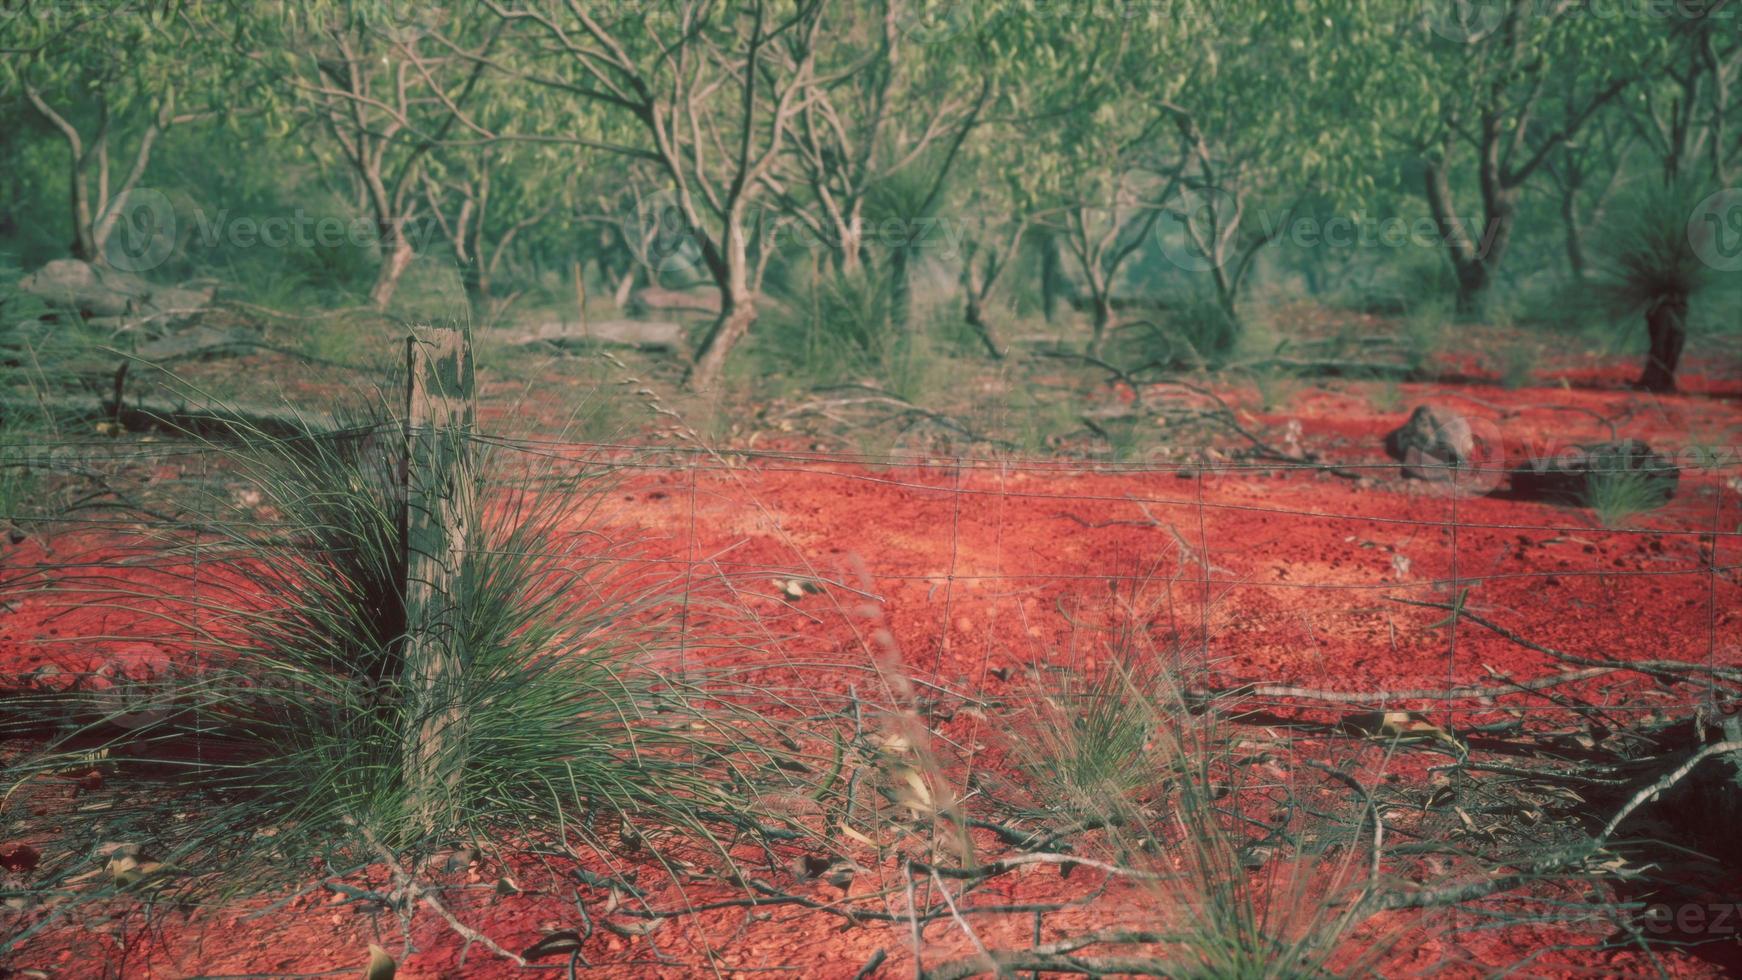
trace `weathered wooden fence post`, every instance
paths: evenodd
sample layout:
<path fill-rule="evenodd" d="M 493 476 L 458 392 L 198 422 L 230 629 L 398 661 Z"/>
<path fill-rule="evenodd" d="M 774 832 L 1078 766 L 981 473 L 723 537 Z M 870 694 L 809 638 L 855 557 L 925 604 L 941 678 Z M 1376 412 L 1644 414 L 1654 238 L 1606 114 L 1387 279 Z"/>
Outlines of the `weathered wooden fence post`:
<path fill-rule="evenodd" d="M 464 754 L 467 720 L 460 693 L 465 664 L 461 613 L 464 553 L 479 515 L 471 438 L 474 416 L 474 371 L 468 335 L 455 329 L 424 329 L 407 337 L 407 371 L 403 461 L 406 634 L 403 645 L 403 690 L 407 707 L 404 758 L 408 794 L 414 817 L 426 832 L 436 829 L 451 808 L 466 761 Z"/>

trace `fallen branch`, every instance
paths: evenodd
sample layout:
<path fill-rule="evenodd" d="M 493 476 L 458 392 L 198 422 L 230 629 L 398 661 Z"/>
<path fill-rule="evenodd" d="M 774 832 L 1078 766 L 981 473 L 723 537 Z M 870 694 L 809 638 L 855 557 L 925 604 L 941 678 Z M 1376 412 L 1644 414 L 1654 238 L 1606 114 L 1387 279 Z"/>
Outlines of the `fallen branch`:
<path fill-rule="evenodd" d="M 353 818 L 346 817 L 344 822 L 358 831 L 363 840 L 382 860 L 390 872 L 408 908 L 421 902 L 441 917 L 451 930 L 462 937 L 468 945 L 476 943 L 485 947 L 498 956 L 524 968 L 529 964 L 523 957 L 505 949 L 484 934 L 463 923 L 443 905 L 434 893 L 401 867 L 396 855 L 376 838 L 366 826 Z"/>
<path fill-rule="evenodd" d="M 1224 688 L 1190 690 L 1187 697 L 1197 700 L 1249 697 L 1294 698 L 1338 704 L 1352 704 L 1366 706 L 1382 706 L 1400 701 L 1421 700 L 1472 700 L 1540 690 L 1585 680 L 1620 670 L 1620 665 L 1591 667 L 1524 681 L 1510 681 L 1507 685 L 1490 687 L 1460 686 L 1450 688 L 1386 691 L 1342 692 L 1283 685 L 1247 684 Z"/>
<path fill-rule="evenodd" d="M 1689 674 L 1697 674 L 1730 682 L 1742 682 L 1742 669 L 1671 660 L 1622 661 L 1609 658 L 1591 658 L 1563 652 L 1528 639 L 1469 610 L 1463 605 L 1392 597 L 1391 602 L 1446 611 L 1461 619 L 1468 620 L 1519 646 L 1572 665 L 1635 672 L 1673 683 L 1686 683 L 1690 681 Z"/>

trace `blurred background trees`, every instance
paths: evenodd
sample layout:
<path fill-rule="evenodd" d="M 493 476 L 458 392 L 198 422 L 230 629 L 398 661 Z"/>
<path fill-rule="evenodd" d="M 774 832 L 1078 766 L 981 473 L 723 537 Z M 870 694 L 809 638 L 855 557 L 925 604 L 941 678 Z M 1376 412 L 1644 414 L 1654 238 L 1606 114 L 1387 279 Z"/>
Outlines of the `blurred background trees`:
<path fill-rule="evenodd" d="M 820 295 L 878 295 L 873 333 L 958 335 L 977 355 L 1003 356 L 1017 332 L 1044 331 L 1099 357 L 1132 322 L 1159 326 L 1203 363 L 1235 346 L 1254 310 L 1291 296 L 1393 314 L 1443 301 L 1448 317 L 1612 321 L 1661 324 L 1666 307 L 1625 288 L 1572 292 L 1585 277 L 1610 276 L 1648 201 L 1704 207 L 1742 168 L 1742 12 L 1734 0 L 1611 7 L 1531 2 L 1190 3 L 880 0 L 502 0 L 446 5 L 379 0 L 244 3 L 184 0 L 165 4 L 45 4 L 0 12 L 0 253 L 23 270 L 66 255 L 105 265 L 116 242 L 168 222 L 172 241 L 138 271 L 157 278 L 216 277 L 243 298 L 269 306 L 369 304 L 390 311 L 420 257 L 456 268 L 473 312 L 487 320 L 522 310 L 660 301 L 666 290 L 700 295 L 690 384 L 708 388 L 765 312 L 787 318 Z M 1681 333 L 1733 317 L 1733 274 L 1692 290 Z M 1700 262 L 1742 240 L 1725 210 L 1703 243 L 1664 262 Z M 1666 386 L 1668 341 L 1658 341 L 1653 388 Z M 276 218 L 287 231 L 263 248 L 258 230 Z"/>

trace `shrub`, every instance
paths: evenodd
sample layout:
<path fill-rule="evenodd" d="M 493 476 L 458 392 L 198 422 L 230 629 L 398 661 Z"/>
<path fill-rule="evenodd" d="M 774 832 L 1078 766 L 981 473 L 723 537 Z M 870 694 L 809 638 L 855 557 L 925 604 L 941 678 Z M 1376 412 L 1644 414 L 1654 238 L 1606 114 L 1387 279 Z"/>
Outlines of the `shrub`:
<path fill-rule="evenodd" d="M 170 579 L 206 582 L 205 590 L 154 605 L 163 631 L 152 640 L 184 650 L 197 666 L 129 688 L 43 702 L 78 720 L 18 773 L 54 772 L 97 747 L 125 782 L 126 796 L 82 831 L 97 840 L 141 833 L 166 864 L 190 870 L 172 885 L 194 893 L 256 891 L 306 876 L 311 861 L 337 867 L 374 861 L 355 835 L 415 851 L 451 840 L 527 840 L 542 834 L 601 846 L 594 825 L 649 824 L 688 831 L 706 841 L 716 825 L 742 826 L 758 792 L 793 780 L 760 745 L 761 717 L 725 706 L 726 689 L 710 687 L 704 699 L 687 679 L 664 674 L 669 620 L 685 599 L 678 584 L 621 571 L 586 534 L 608 480 L 593 468 L 534 473 L 538 496 L 515 486 L 498 458 L 480 465 L 479 518 L 465 541 L 453 649 L 465 670 L 439 698 L 463 720 L 456 737 L 461 765 L 433 826 L 408 777 L 407 738 L 422 722 L 406 676 L 403 526 L 395 452 L 398 422 L 377 408 L 337 428 L 314 425 L 282 439 L 252 432 L 243 448 L 222 450 L 238 481 L 224 493 L 226 516 L 190 537 L 154 540 L 141 561 Z M 54 871 L 63 878 L 78 870 L 77 858 Z"/>
<path fill-rule="evenodd" d="M 1622 456 L 1599 460 L 1588 476 L 1582 503 L 1593 511 L 1602 525 L 1608 528 L 1626 527 L 1636 518 L 1659 509 L 1670 500 L 1671 491 L 1662 474 L 1651 469 L 1630 467 Z"/>
<path fill-rule="evenodd" d="M 1686 180 L 1643 188 L 1609 209 L 1593 247 L 1592 293 L 1615 320 L 1644 317 L 1650 346 L 1637 386 L 1650 391 L 1669 391 L 1675 388 L 1675 374 L 1687 335 L 1691 303 L 1713 283 L 1712 269 L 1702 258 L 1700 236 L 1711 234 L 1709 228 L 1692 221 L 1708 189 Z"/>
<path fill-rule="evenodd" d="M 1066 826 L 1100 828 L 1105 843 L 1094 856 L 1127 869 L 1152 896 L 1136 919 L 1124 919 L 1117 937 L 1074 943 L 1068 938 L 1047 948 L 1070 948 L 1075 963 L 1111 973 L 1195 977 L 1275 978 L 1366 974 L 1397 940 L 1394 930 L 1377 929 L 1356 939 L 1353 932 L 1371 917 L 1363 895 L 1377 883 L 1370 877 L 1372 825 L 1364 815 L 1342 818 L 1294 798 L 1309 793 L 1315 780 L 1302 771 L 1288 777 L 1286 789 L 1259 772 L 1268 756 L 1235 746 L 1215 712 L 1189 702 L 1162 654 L 1130 644 L 1101 678 L 1068 687 L 1081 698 L 1043 698 L 1032 723 L 1012 730 L 1012 743 L 1041 800 L 1063 800 L 1069 805 L 1057 815 Z M 1254 805 L 1290 814 L 1268 832 L 1242 813 Z M 1015 969 L 1046 960 L 1014 949 L 1006 962 Z M 1105 955 L 1089 952 L 1096 945 L 1119 953 Z M 1289 795 L 1281 807 L 1273 794 L 1280 789 Z"/>
<path fill-rule="evenodd" d="M 778 307 L 772 309 L 759 326 L 759 348 L 765 361 L 803 387 L 869 382 L 912 402 L 924 396 L 937 361 L 928 335 L 918 329 L 899 328 L 890 291 L 883 279 L 871 273 L 827 274 L 789 290 Z"/>

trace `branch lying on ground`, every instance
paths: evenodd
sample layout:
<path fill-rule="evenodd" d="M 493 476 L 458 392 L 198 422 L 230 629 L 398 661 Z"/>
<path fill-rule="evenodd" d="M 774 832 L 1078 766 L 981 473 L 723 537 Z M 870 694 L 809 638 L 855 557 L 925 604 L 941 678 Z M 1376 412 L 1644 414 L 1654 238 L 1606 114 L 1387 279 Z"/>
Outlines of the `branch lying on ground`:
<path fill-rule="evenodd" d="M 776 419 L 786 419 L 805 414 L 820 414 L 846 424 L 853 424 L 831 414 L 832 410 L 860 405 L 881 405 L 893 407 L 896 411 L 871 423 L 876 424 L 899 418 L 929 422 L 955 432 L 971 442 L 986 443 L 1008 447 L 1010 443 L 973 430 L 954 417 L 920 407 L 898 396 L 870 386 L 853 384 L 821 387 L 816 391 L 859 391 L 867 393 L 860 396 L 818 400 L 801 404 L 780 414 Z"/>
<path fill-rule="evenodd" d="M 1277 448 L 1239 422 L 1235 410 L 1220 396 L 1208 388 L 1178 379 L 1170 378 L 1138 382 L 1130 373 L 1094 355 L 1064 351 L 1041 351 L 1042 356 L 1079 361 L 1104 370 L 1133 390 L 1135 403 L 1142 406 L 1142 385 L 1172 385 L 1210 399 L 1217 405 L 1217 411 L 1195 411 L 1196 417 L 1222 425 L 1248 441 L 1260 457 L 1282 463 L 1302 465 L 1346 479 L 1361 479 L 1360 473 L 1320 461 L 1314 454 L 1307 453 L 1297 456 Z"/>
<path fill-rule="evenodd" d="M 1564 663 L 1580 666 L 1641 673 L 1659 680 L 1675 683 L 1688 683 L 1694 679 L 1688 675 L 1698 675 L 1732 683 L 1742 683 L 1742 668 L 1737 668 L 1661 659 L 1633 661 L 1586 657 L 1568 653 L 1538 643 L 1469 611 L 1462 603 L 1455 604 L 1392 597 L 1391 602 L 1446 611 L 1486 629 L 1516 645 L 1545 655 Z"/>
<path fill-rule="evenodd" d="M 461 922 L 440 901 L 434 893 L 401 867 L 397 856 L 389 849 L 364 825 L 353 818 L 346 818 L 345 822 L 357 831 L 367 845 L 378 855 L 392 875 L 408 909 L 421 902 L 442 918 L 449 928 L 465 940 L 467 946 L 477 942 L 498 956 L 524 968 L 528 965 L 523 957 L 505 949 L 487 936 Z"/>
<path fill-rule="evenodd" d="M 1365 706 L 1378 706 L 1407 700 L 1471 700 L 1546 689 L 1611 673 L 1621 669 L 1618 665 L 1593 667 L 1525 681 L 1510 681 L 1503 686 L 1484 687 L 1462 686 L 1440 689 L 1357 692 L 1342 692 L 1282 685 L 1247 684 L 1224 688 L 1190 690 L 1185 693 L 1194 700 L 1247 697 L 1294 698 L 1339 704 L 1355 704 Z"/>

